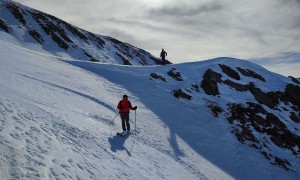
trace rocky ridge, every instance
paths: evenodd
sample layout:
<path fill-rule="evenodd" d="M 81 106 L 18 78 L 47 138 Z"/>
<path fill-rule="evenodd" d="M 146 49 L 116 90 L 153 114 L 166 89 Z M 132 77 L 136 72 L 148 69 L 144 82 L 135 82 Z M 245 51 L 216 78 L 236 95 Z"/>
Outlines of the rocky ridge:
<path fill-rule="evenodd" d="M 184 78 L 185 74 L 176 69 L 172 68 L 164 74 L 158 74 L 152 73 L 150 79 L 156 81 L 160 80 L 164 83 L 174 83 L 178 82 L 178 89 L 173 89 L 172 93 L 174 97 L 185 99 L 188 101 L 194 101 L 200 97 L 205 102 L 207 107 L 216 118 L 225 118 L 231 126 L 231 131 L 236 137 L 238 141 L 257 150 L 262 156 L 270 161 L 270 163 L 280 167 L 288 171 L 295 171 L 292 164 L 286 159 L 284 154 L 286 153 L 291 154 L 295 158 L 300 158 L 300 131 L 299 127 L 300 119 L 300 84 L 297 78 L 291 77 L 286 78 L 289 79 L 281 89 L 276 91 L 268 90 L 269 83 L 266 77 L 252 69 L 241 67 L 236 67 L 232 65 L 218 63 L 215 67 L 210 67 L 205 70 L 201 79 L 197 82 L 190 82 L 188 78 Z M 244 103 L 237 103 L 237 101 L 230 99 L 226 99 L 226 95 L 221 92 L 226 88 L 233 93 L 240 94 L 245 97 Z M 275 148 L 284 153 L 279 154 L 272 150 Z M 228 59 L 228 62 L 237 60 L 234 59 Z M 210 97 L 215 97 L 213 102 Z"/>
<path fill-rule="evenodd" d="M 92 61 L 96 62 L 109 63 L 128 65 L 148 65 L 161 64 L 160 59 L 141 49 L 120 41 L 111 37 L 94 34 L 74 26 L 60 19 L 53 16 L 9 0 L 5 0 L 0 2 L 0 31 L 7 33 L 6 35 L 14 38 L 22 44 L 25 48 L 32 47 L 33 44 L 40 48 L 36 48 L 32 50 L 38 50 L 44 52 L 50 52 L 55 55 L 70 57 L 76 59 Z"/>

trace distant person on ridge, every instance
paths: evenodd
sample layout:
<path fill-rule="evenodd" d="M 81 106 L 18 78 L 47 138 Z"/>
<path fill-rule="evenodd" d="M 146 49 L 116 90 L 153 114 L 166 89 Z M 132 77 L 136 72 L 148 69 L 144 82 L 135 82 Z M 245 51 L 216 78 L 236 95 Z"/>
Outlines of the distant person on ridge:
<path fill-rule="evenodd" d="M 124 95 L 123 98 L 118 104 L 117 108 L 119 111 L 120 116 L 122 121 L 122 127 L 123 131 L 122 134 L 127 133 L 131 132 L 130 131 L 129 115 L 129 111 L 132 110 L 136 110 L 138 106 L 132 107 L 131 103 L 128 99 L 128 96 L 126 95 Z"/>
<path fill-rule="evenodd" d="M 167 56 L 167 52 L 166 51 L 165 52 L 163 48 L 160 55 L 160 56 L 162 59 L 162 65 L 165 65 L 166 63 L 165 56 Z"/>

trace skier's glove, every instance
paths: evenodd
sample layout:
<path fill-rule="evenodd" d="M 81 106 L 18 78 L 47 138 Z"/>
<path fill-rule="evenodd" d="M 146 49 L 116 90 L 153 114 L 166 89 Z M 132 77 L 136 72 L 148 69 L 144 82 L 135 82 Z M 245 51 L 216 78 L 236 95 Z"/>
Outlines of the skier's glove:
<path fill-rule="evenodd" d="M 137 106 L 133 107 L 133 110 L 136 110 L 137 108 Z"/>

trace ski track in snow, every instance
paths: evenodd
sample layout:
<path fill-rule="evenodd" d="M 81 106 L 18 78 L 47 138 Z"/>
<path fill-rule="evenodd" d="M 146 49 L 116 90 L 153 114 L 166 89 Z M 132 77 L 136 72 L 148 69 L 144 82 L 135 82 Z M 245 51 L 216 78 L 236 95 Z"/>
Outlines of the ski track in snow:
<path fill-rule="evenodd" d="M 139 140 L 139 136 L 134 134 L 127 137 L 121 137 L 115 136 L 107 138 L 111 146 L 109 148 L 107 144 L 99 144 L 99 137 L 96 137 L 86 130 L 81 130 L 65 122 L 38 108 L 31 107 L 32 113 L 24 112 L 24 107 L 18 107 L 7 100 L 1 99 L 0 109 L 1 115 L 1 119 L 11 119 L 15 120 L 12 124 L 1 121 L 1 132 L 4 128 L 10 135 L 9 140 L 5 137 L 1 138 L 1 150 L 7 148 L 6 153 L 1 157 L 5 157 L 4 161 L 9 160 L 10 168 L 8 171 L 10 177 L 18 179 L 23 178 L 37 179 L 48 178 L 41 172 L 48 171 L 50 178 L 67 179 L 72 179 L 88 177 L 92 179 L 98 179 L 96 173 L 100 167 L 95 164 L 91 163 L 86 159 L 91 159 L 95 162 L 111 161 L 108 159 L 111 157 L 124 167 L 128 166 L 127 160 L 132 154 L 143 142 Z M 157 176 L 163 179 L 165 176 L 163 172 L 166 170 L 161 165 L 161 152 L 156 152 L 157 157 L 152 157 L 152 167 L 150 168 L 144 164 L 146 162 L 141 162 L 137 164 L 140 171 L 148 172 L 157 172 Z M 129 175 L 123 172 L 128 172 L 133 171 L 129 166 L 127 170 L 115 169 L 121 172 L 116 174 L 117 178 L 128 179 L 139 171 L 135 172 Z M 123 159 L 124 155 L 117 153 L 123 150 L 127 153 L 128 158 Z M 62 153 L 66 156 L 56 157 L 56 153 Z M 35 114 L 42 114 L 46 116 L 40 117 Z M 142 152 L 143 156 L 147 156 L 147 152 Z M 105 163 L 101 168 L 105 170 Z M 83 173 L 83 176 L 77 172 Z M 21 148 L 18 144 L 22 144 Z M 100 170 L 99 174 L 102 174 Z M 108 179 L 111 177 L 105 177 Z M 147 167 L 150 169 L 145 169 Z"/>

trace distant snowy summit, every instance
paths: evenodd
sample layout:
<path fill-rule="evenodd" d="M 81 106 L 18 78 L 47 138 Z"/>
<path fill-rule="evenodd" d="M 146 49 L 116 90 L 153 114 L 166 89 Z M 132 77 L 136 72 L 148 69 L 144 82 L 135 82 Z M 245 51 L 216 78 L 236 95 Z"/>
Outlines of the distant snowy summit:
<path fill-rule="evenodd" d="M 53 16 L 9 0 L 0 1 L 0 36 L 2 40 L 11 39 L 15 39 L 15 44 L 34 50 L 53 54 L 57 56 L 69 57 L 76 59 L 106 63 L 129 65 L 153 65 L 161 63 L 160 59 L 141 49 L 120 41 L 111 37 L 94 34 L 74 26 L 64 21 Z"/>

